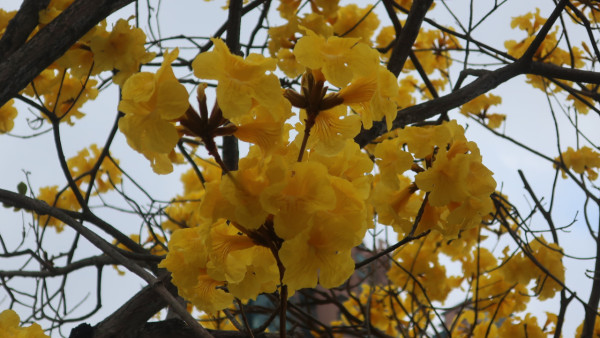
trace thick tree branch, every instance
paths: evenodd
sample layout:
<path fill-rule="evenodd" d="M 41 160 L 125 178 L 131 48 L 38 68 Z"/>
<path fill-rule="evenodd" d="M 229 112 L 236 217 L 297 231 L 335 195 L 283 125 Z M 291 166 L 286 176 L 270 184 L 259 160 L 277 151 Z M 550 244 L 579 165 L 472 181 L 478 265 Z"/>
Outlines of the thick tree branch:
<path fill-rule="evenodd" d="M 3 60 L 23 44 L 25 43 L 28 37 L 38 24 L 39 20 L 39 11 L 47 7 L 49 0 L 24 0 L 20 7 L 20 9 L 9 23 L 0 41 L 0 60 Z"/>
<path fill-rule="evenodd" d="M 405 24 L 393 47 L 393 50 L 388 65 L 388 69 L 397 77 L 398 77 L 404 66 L 405 61 L 409 55 L 418 34 L 423 21 L 428 10 L 434 0 L 415 0 L 412 5 Z"/>
<path fill-rule="evenodd" d="M 108 337 L 134 337 L 136 332 L 154 315 L 159 311 L 168 305 L 152 285 L 148 285 L 141 290 L 134 296 L 118 309 L 94 327 L 95 338 Z M 167 271 L 163 271 L 163 284 L 168 291 L 173 295 L 177 295 L 177 289 L 170 281 L 170 277 Z"/>
<path fill-rule="evenodd" d="M 41 30 L 25 44 L 21 46 L 0 63 L 0 103 L 0 107 L 22 90 L 43 70 L 49 66 L 61 56 L 87 32 L 113 12 L 134 1 L 132 0 L 77 0 L 55 19 Z"/>
<path fill-rule="evenodd" d="M 400 110 L 395 120 L 394 120 L 392 129 L 400 128 L 416 122 L 420 122 L 461 105 L 492 89 L 514 77 L 522 73 L 525 65 L 521 63 L 516 62 L 485 74 L 469 84 L 447 95 Z M 373 123 L 373 127 L 368 130 L 362 130 L 355 138 L 355 142 L 363 147 L 385 133 L 387 129 L 384 121 L 378 121 Z"/>

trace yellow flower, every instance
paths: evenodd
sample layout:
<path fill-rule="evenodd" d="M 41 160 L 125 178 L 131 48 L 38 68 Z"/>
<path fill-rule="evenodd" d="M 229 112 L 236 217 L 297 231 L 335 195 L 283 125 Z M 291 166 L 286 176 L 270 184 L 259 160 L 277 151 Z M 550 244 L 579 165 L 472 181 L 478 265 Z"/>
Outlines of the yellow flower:
<path fill-rule="evenodd" d="M 600 320 L 596 320 L 592 331 L 593 333 L 593 337 L 597 337 L 600 336 Z M 583 329 L 584 323 L 582 320 L 582 323 L 577 327 L 576 332 L 576 337 L 581 337 L 581 336 Z M 599 311 L 600 313 L 600 308 Z"/>
<path fill-rule="evenodd" d="M 502 101 L 501 97 L 494 95 L 490 93 L 481 95 L 470 101 L 466 103 L 461 107 L 460 111 L 463 115 L 467 116 L 471 114 L 478 116 L 487 112 L 491 106 L 499 105 Z"/>
<path fill-rule="evenodd" d="M 387 139 L 376 145 L 374 154 L 380 173 L 383 184 L 392 188 L 396 188 L 399 186 L 397 182 L 398 176 L 410 169 L 414 162 L 412 155 L 408 152 L 402 150 L 402 144 L 398 138 Z"/>
<path fill-rule="evenodd" d="M 190 301 L 195 306 L 201 310 L 208 313 L 212 313 L 225 308 L 233 302 L 233 296 L 222 289 L 226 282 L 215 280 L 208 275 L 206 267 L 208 262 L 209 253 L 206 244 L 209 229 L 206 225 L 193 228 L 179 229 L 173 233 L 168 245 L 169 251 L 166 257 L 158 266 L 166 268 L 172 273 L 173 282 L 178 288 L 179 295 Z"/>
<path fill-rule="evenodd" d="M 189 106 L 187 89 L 176 79 L 170 64 L 175 60 L 178 54 L 178 48 L 171 52 L 165 52 L 163 64 L 156 74 L 145 72 L 136 74 L 127 79 L 123 87 L 119 110 L 126 114 L 119 122 L 119 128 L 127 138 L 128 144 L 135 150 L 143 154 L 152 161 L 154 170 L 160 173 L 170 172 L 172 169 L 171 162 L 168 157 L 179 139 L 179 135 L 172 121 L 182 116 Z"/>
<path fill-rule="evenodd" d="M 0 108 L 0 134 L 9 132 L 13 129 L 14 125 L 14 120 L 19 112 L 13 106 L 14 102 L 13 98 L 5 104 Z"/>
<path fill-rule="evenodd" d="M 90 179 L 89 174 L 95 165 L 102 151 L 94 143 L 90 147 L 93 155 L 90 157 L 90 151 L 86 148 L 78 152 L 77 155 L 67 160 L 68 167 L 73 178 L 76 179 L 76 183 L 79 187 L 83 183 L 89 183 Z M 97 192 L 101 193 L 112 189 L 114 185 L 121 183 L 121 172 L 109 158 L 105 157 L 96 176 L 95 180 Z"/>
<path fill-rule="evenodd" d="M 288 142 L 288 132 L 291 126 L 284 121 L 291 115 L 291 108 L 288 102 L 280 108 L 285 108 L 288 113 L 284 112 L 278 113 L 277 118 L 268 111 L 274 109 L 258 105 L 252 108 L 251 112 L 238 120 L 239 124 L 233 134 L 241 140 L 258 145 L 265 155 L 282 146 Z"/>
<path fill-rule="evenodd" d="M 72 4 L 74 0 L 51 0 L 46 9 L 41 10 L 39 13 L 39 19 L 40 25 L 45 25 L 49 23 L 55 18 L 64 10 Z"/>
<path fill-rule="evenodd" d="M 113 77 L 113 82 L 122 85 L 128 77 L 137 72 L 141 64 L 144 64 L 150 61 L 155 57 L 155 53 L 146 52 L 144 45 L 147 37 L 141 29 L 130 26 L 127 20 L 119 19 L 110 33 L 96 34 L 91 38 L 90 47 L 94 55 L 94 66 L 100 71 L 116 69 L 117 73 Z"/>
<path fill-rule="evenodd" d="M 347 116 L 347 107 L 343 106 L 337 106 L 331 109 L 319 112 L 315 120 L 315 124 L 310 131 L 310 136 L 307 143 L 307 149 L 313 149 L 318 152 L 328 155 L 333 155 L 344 149 L 347 139 L 352 139 L 360 132 L 361 124 L 359 115 L 353 115 Z M 305 127 L 303 123 L 299 123 L 294 127 L 298 132 L 296 141 L 301 142 L 304 135 L 304 131 Z M 306 112 L 302 110 L 300 116 L 301 121 L 306 120 Z"/>
<path fill-rule="evenodd" d="M 344 148 L 339 152 L 333 156 L 329 156 L 321 153 L 310 153 L 310 161 L 316 161 L 321 163 L 326 166 L 330 175 L 345 179 L 356 184 L 361 185 L 365 183 L 369 184 L 367 180 L 371 177 L 367 175 L 373 170 L 374 163 L 365 152 L 361 151 L 360 147 L 352 139 L 346 140 Z M 365 199 L 370 192 L 360 189 L 364 195 Z"/>
<path fill-rule="evenodd" d="M 454 120 L 436 126 L 428 127 L 407 127 L 398 131 L 398 137 L 401 144 L 406 144 L 410 152 L 413 153 L 415 158 L 425 158 L 433 153 L 435 147 L 446 148 L 450 144 L 457 141 L 466 141 L 464 134 L 464 128 Z"/>
<path fill-rule="evenodd" d="M 514 337 L 543 338 L 548 337 L 548 333 L 544 333 L 542 329 L 538 326 L 537 318 L 528 313 L 524 319 L 518 317 L 510 316 L 507 320 L 503 321 L 498 330 L 498 336 L 503 337 Z"/>
<path fill-rule="evenodd" d="M 396 37 L 396 33 L 393 26 L 387 26 L 382 28 L 376 38 L 376 49 L 385 49 L 389 47 Z M 389 48 L 386 52 L 381 54 L 381 59 L 387 62 L 392 52 L 392 48 Z"/>
<path fill-rule="evenodd" d="M 440 236 L 430 235 L 423 239 L 417 240 L 403 246 L 394 252 L 393 257 L 395 261 L 391 266 L 387 273 L 388 277 L 395 285 L 404 286 L 409 292 L 414 293 L 416 298 L 422 301 L 425 301 L 425 294 L 430 300 L 440 301 L 444 301 L 452 289 L 460 284 L 460 278 L 456 277 L 448 276 L 444 264 L 439 261 L 439 255 L 436 253 L 439 248 Z M 423 288 L 416 285 L 412 278 L 417 280 Z M 399 238 L 403 238 L 402 234 Z M 408 270 L 410 274 L 406 273 Z"/>
<path fill-rule="evenodd" d="M 415 54 L 424 70 L 427 74 L 431 74 L 437 69 L 446 69 L 452 64 L 452 60 L 448 54 L 451 49 L 461 48 L 456 38 L 446 33 L 439 30 L 429 30 L 421 29 L 419 34 L 414 44 Z M 415 69 L 415 68 L 411 60 L 407 60 L 405 69 Z"/>
<path fill-rule="evenodd" d="M 285 19 L 290 20 L 296 17 L 296 13 L 301 2 L 301 0 L 281 0 L 280 5 L 276 8 L 279 12 L 281 17 Z"/>
<path fill-rule="evenodd" d="M 336 197 L 330 182 L 326 167 L 320 163 L 312 162 L 296 162 L 290 168 L 292 174 L 280 182 L 273 184 L 265 189 L 260 196 L 261 204 L 266 211 L 274 215 L 274 228 L 277 235 L 285 240 L 292 238 L 311 226 L 313 217 L 316 212 L 330 209 L 335 207 Z"/>
<path fill-rule="evenodd" d="M 600 154 L 587 146 L 584 146 L 577 150 L 568 147 L 567 151 L 561 154 L 564 165 L 579 174 L 587 173 L 590 180 L 594 180 L 598 177 L 598 173 L 594 169 L 600 168 Z M 568 176 L 563 172 L 562 175 L 564 179 Z M 558 162 L 562 159 L 559 157 L 555 159 Z"/>
<path fill-rule="evenodd" d="M 242 234 L 232 225 L 221 221 L 213 225 L 207 244 L 209 252 L 209 260 L 207 264 L 207 274 L 216 280 L 226 281 L 230 292 L 237 298 L 246 299 L 255 298 L 261 292 L 275 292 L 279 278 L 279 274 L 276 261 L 269 249 L 261 246 L 256 246 L 250 238 Z"/>
<path fill-rule="evenodd" d="M 279 156 L 274 156 L 269 159 L 265 160 L 259 152 L 253 151 L 246 157 L 241 159 L 239 165 L 239 170 L 232 172 L 228 175 L 223 177 L 220 186 L 220 193 L 232 206 L 226 217 L 230 220 L 240 224 L 244 229 L 253 230 L 258 229 L 266 220 L 268 213 L 261 205 L 259 198 L 262 193 L 269 185 L 274 183 L 267 174 L 268 171 L 273 172 L 281 172 L 276 176 L 282 176 L 285 169 L 285 165 Z"/>
<path fill-rule="evenodd" d="M 311 3 L 313 11 L 329 19 L 335 17 L 339 8 L 338 3 L 339 5 L 339 0 L 312 0 Z"/>
<path fill-rule="evenodd" d="M 328 246 L 327 241 L 331 236 L 326 232 L 320 231 L 316 229 L 311 229 L 303 232 L 292 239 L 284 242 L 279 252 L 279 256 L 286 269 L 284 274 L 283 283 L 287 285 L 291 294 L 296 290 L 303 288 L 312 288 L 316 286 L 318 281 L 324 288 L 330 288 L 338 286 L 346 281 L 351 275 L 354 270 L 354 262 L 351 256 L 350 250 L 338 250 L 334 247 Z"/>
<path fill-rule="evenodd" d="M 372 6 L 368 6 L 364 8 L 360 8 L 355 4 L 350 4 L 340 8 L 337 13 L 337 18 L 333 26 L 334 31 L 337 36 L 341 36 L 349 38 L 353 37 L 360 38 L 362 43 L 370 44 L 370 40 L 374 32 L 378 27 L 380 22 L 376 14 L 372 10 Z"/>
<path fill-rule="evenodd" d="M 472 159 L 466 154 L 457 154 L 453 157 L 449 157 L 448 150 L 441 148 L 438 152 L 431 168 L 418 174 L 415 178 L 415 182 L 419 188 L 424 191 L 430 192 L 429 199 L 429 203 L 433 206 L 443 206 L 448 204 L 452 201 L 457 202 L 461 202 L 468 197 L 467 185 L 467 181 L 470 177 L 469 172 L 469 166 Z"/>
<path fill-rule="evenodd" d="M 45 107 L 56 115 L 61 121 L 65 121 L 69 124 L 74 125 L 73 118 L 81 119 L 85 114 L 79 110 L 86 101 L 95 99 L 98 95 L 98 91 L 95 87 L 98 81 L 94 79 L 90 79 L 86 82 L 73 76 L 70 72 L 60 71 L 48 68 L 38 75 L 33 81 L 36 90 L 34 91 L 31 84 L 23 91 L 26 95 L 34 97 L 41 96 Z"/>
<path fill-rule="evenodd" d="M 218 81 L 217 90 L 217 102 L 223 113 L 224 117 L 235 123 L 245 115 L 249 113 L 255 101 L 262 106 L 273 109 L 272 114 L 278 113 L 284 110 L 279 108 L 286 104 L 278 78 L 274 74 L 268 73 L 276 69 L 276 60 L 257 54 L 251 54 L 245 59 L 239 56 L 231 54 L 224 42 L 219 39 L 212 39 L 215 47 L 213 51 L 199 54 L 192 63 L 195 76 L 202 79 L 213 79 Z"/>
<path fill-rule="evenodd" d="M 294 49 L 294 54 L 298 62 L 311 69 L 320 69 L 327 80 L 332 84 L 338 87 L 344 87 L 356 77 L 367 76 L 375 73 L 379 63 L 379 59 L 378 52 L 367 45 L 363 43 L 359 42 L 360 38 L 342 38 L 333 36 L 326 39 L 307 29 L 307 35 L 300 39 L 297 43 Z"/>
<path fill-rule="evenodd" d="M 405 234 L 410 232 L 422 201 L 422 197 L 415 194 L 416 189 L 408 178 L 402 175 L 399 175 L 393 185 L 388 184 L 379 176 L 380 180 L 376 179 L 371 198 L 371 203 L 377 212 L 378 220 L 379 223 L 392 226 L 396 232 Z"/>
<path fill-rule="evenodd" d="M 27 327 L 19 327 L 20 319 L 17 313 L 14 310 L 8 309 L 0 312 L 0 331 L 3 337 L 12 338 L 10 337 L 19 338 L 48 338 L 49 336 L 44 334 L 44 332 L 39 324 L 35 323 Z"/>
<path fill-rule="evenodd" d="M 294 78 L 300 75 L 305 71 L 305 67 L 298 63 L 293 53 L 288 49 L 281 48 L 276 54 L 276 58 L 279 60 L 277 64 L 280 70 L 284 72 L 286 76 L 290 78 Z"/>
<path fill-rule="evenodd" d="M 502 114 L 486 114 L 485 118 L 488 120 L 487 125 L 490 128 L 494 129 L 499 128 L 502 123 L 506 120 L 506 115 Z"/>
<path fill-rule="evenodd" d="M 58 186 L 41 187 L 37 198 L 45 202 L 49 205 L 58 208 L 68 210 L 76 211 L 80 209 L 80 206 L 72 190 L 68 188 L 60 193 L 59 196 Z M 54 226 L 58 234 L 64 229 L 64 224 L 63 222 L 49 216 L 45 215 L 39 217 L 39 225 L 43 227 L 48 226 Z"/>
<path fill-rule="evenodd" d="M 395 100 L 399 90 L 398 84 L 395 76 L 383 66 L 378 66 L 373 73 L 366 78 L 361 78 L 357 79 L 351 84 L 340 91 L 340 96 L 344 98 L 344 103 L 349 105 L 360 114 L 365 129 L 371 129 L 373 121 L 380 121 L 385 117 L 388 130 L 391 130 L 392 124 L 397 114 L 397 106 Z M 365 97 L 360 99 L 354 95 L 350 95 L 359 90 L 363 90 Z M 350 90 L 355 84 L 358 88 Z M 368 93 L 373 95 L 367 96 Z"/>

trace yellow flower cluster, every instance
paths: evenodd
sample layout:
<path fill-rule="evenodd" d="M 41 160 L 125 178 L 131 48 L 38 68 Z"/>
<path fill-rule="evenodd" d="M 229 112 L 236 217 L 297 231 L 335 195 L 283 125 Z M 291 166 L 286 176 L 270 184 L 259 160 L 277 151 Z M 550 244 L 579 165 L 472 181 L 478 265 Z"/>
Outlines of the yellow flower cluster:
<path fill-rule="evenodd" d="M 83 150 L 79 151 L 77 155 L 67 160 L 67 164 L 69 168 L 71 175 L 75 180 L 77 186 L 81 188 L 82 183 L 89 184 L 90 180 L 90 174 L 93 168 L 97 165 L 97 161 L 102 152 L 102 148 L 98 148 L 96 144 L 92 144 L 89 149 L 85 148 Z M 97 193 L 103 193 L 113 189 L 115 185 L 120 184 L 122 173 L 112 161 L 105 157 L 99 168 L 95 178 L 96 190 Z M 114 161 L 118 164 L 118 159 Z"/>
<path fill-rule="evenodd" d="M 493 129 L 498 128 L 501 124 L 507 117 L 503 114 L 487 113 L 491 106 L 499 105 L 502 101 L 501 97 L 491 94 L 487 94 L 481 95 L 474 99 L 466 103 L 461 107 L 460 111 L 463 115 L 467 116 L 471 115 L 482 119 L 483 120 L 487 120 L 487 126 Z"/>
<path fill-rule="evenodd" d="M 409 322 L 408 317 L 415 324 L 416 332 L 419 332 L 418 328 L 420 324 L 424 324 L 429 320 L 428 316 L 423 316 L 421 312 L 417 310 L 413 313 L 408 309 L 413 309 L 410 300 L 401 299 L 398 302 L 398 291 L 392 287 L 371 286 L 367 284 L 361 284 L 362 289 L 359 294 L 352 292 L 352 297 L 343 303 L 344 307 L 352 317 L 364 322 L 367 315 L 370 321 L 370 325 L 391 337 L 407 336 L 408 331 L 400 329 L 398 327 L 407 327 Z M 348 318 L 351 316 L 343 316 L 341 320 L 337 320 L 330 323 L 332 327 L 347 327 L 352 326 L 353 321 Z M 344 337 L 341 334 L 333 337 Z M 368 308 L 364 307 L 368 304 Z"/>
<path fill-rule="evenodd" d="M 472 337 L 476 338 L 491 337 L 529 337 L 544 338 L 553 333 L 549 328 L 551 323 L 549 320 L 543 328 L 539 326 L 537 318 L 528 314 L 523 318 L 515 316 L 506 317 L 502 322 L 490 322 L 492 317 L 486 313 L 484 318 L 480 315 L 475 325 L 475 312 L 472 310 L 467 310 L 462 312 L 456 322 L 457 323 L 452 333 L 452 337 Z"/>
<path fill-rule="evenodd" d="M 547 20 L 541 16 L 539 8 L 536 8 L 536 12 L 527 14 L 513 18 L 511 25 L 512 28 L 519 28 L 527 33 L 527 37 L 521 41 L 509 40 L 504 43 L 505 47 L 510 55 L 518 58 L 523 55 L 525 51 L 535 38 L 537 32 L 545 22 Z M 536 51 L 534 55 L 534 60 L 540 60 L 557 65 L 567 65 L 571 66 L 571 54 L 558 46 L 557 38 L 558 30 L 554 30 L 548 34 L 540 46 Z M 579 68 L 583 66 L 583 50 L 573 45 L 571 52 L 574 58 L 574 67 Z"/>
<path fill-rule="evenodd" d="M 584 146 L 575 151 L 572 147 L 568 147 L 567 151 L 561 153 L 561 157 L 554 158 L 558 163 L 562 162 L 567 168 L 572 170 L 579 174 L 583 174 L 586 173 L 588 178 L 591 180 L 597 179 L 598 175 L 597 169 L 600 168 L 600 153 L 586 146 Z M 564 179 L 567 177 L 566 173 L 563 171 L 562 175 Z"/>
<path fill-rule="evenodd" d="M 427 202 L 424 207 L 418 230 L 434 229 L 448 237 L 456 237 L 460 231 L 477 226 L 485 216 L 494 210 L 490 196 L 494 191 L 496 185 L 491 172 L 481 163 L 482 159 L 478 148 L 474 142 L 468 142 L 464 135 L 464 129 L 453 120 L 438 126 L 428 127 L 408 127 L 397 132 L 397 138 L 384 141 L 377 145 L 374 153 L 381 171 L 376 180 L 371 201 L 378 214 L 380 223 L 390 225 L 400 233 L 409 233 L 417 216 L 417 212 L 425 197 L 416 194 L 418 190 L 427 193 Z M 417 171 L 413 182 L 402 175 L 409 169 Z M 413 157 L 424 162 L 425 168 L 413 165 Z M 402 150 L 403 145 L 407 145 L 408 151 Z"/>
<path fill-rule="evenodd" d="M 538 296 L 540 300 L 548 299 L 554 296 L 555 292 L 563 289 L 555 279 L 550 277 L 543 271 L 528 257 L 521 252 L 507 260 L 505 265 L 502 270 L 505 278 L 509 284 L 517 282 L 521 285 L 528 285 L 531 280 L 536 280 L 536 285 L 533 290 Z M 564 282 L 565 273 L 565 269 L 562 263 L 563 252 L 561 248 L 554 243 L 548 243 L 541 237 L 530 243 L 530 252 L 532 256 L 556 278 L 561 282 Z"/>
<path fill-rule="evenodd" d="M 59 191 L 58 186 L 54 185 L 54 186 L 43 187 L 39 189 L 38 199 L 43 201 L 54 207 L 66 210 L 79 211 L 81 208 L 79 204 L 75 195 L 71 189 L 67 188 L 63 190 Z M 39 216 L 39 225 L 43 227 L 48 226 L 53 226 L 58 233 L 64 230 L 64 223 L 58 219 L 45 215 Z"/>
<path fill-rule="evenodd" d="M 534 54 L 533 59 L 544 62 L 554 64 L 559 66 L 566 65 L 576 68 L 580 68 L 584 66 L 584 61 L 585 55 L 583 50 L 576 46 L 572 46 L 568 52 L 559 46 L 558 28 L 546 35 L 544 40 Z M 526 32 L 527 37 L 520 41 L 512 40 L 505 41 L 504 45 L 509 54 L 517 58 L 521 57 L 536 37 L 537 32 L 547 20 L 540 13 L 539 8 L 536 8 L 536 12 L 514 17 L 511 22 L 511 27 L 519 29 Z M 541 77 L 532 75 L 527 75 L 527 82 L 534 87 L 547 92 L 549 83 Z M 563 89 L 555 86 L 554 90 L 559 91 Z"/>
<path fill-rule="evenodd" d="M 20 327 L 20 319 L 17 313 L 13 310 L 8 309 L 1 312 L 0 315 L 0 330 L 2 337 L 11 338 L 48 338 L 49 336 L 45 334 L 39 324 L 35 323 L 29 326 L 25 327 Z"/>

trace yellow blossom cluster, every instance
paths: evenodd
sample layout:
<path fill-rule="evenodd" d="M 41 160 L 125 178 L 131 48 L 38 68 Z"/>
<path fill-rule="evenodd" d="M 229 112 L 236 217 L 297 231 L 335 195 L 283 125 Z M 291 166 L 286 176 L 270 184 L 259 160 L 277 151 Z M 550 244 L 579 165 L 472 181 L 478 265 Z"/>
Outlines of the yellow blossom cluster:
<path fill-rule="evenodd" d="M 489 337 L 529 337 L 544 338 L 553 333 L 549 328 L 552 321 L 547 321 L 543 327 L 540 327 L 536 317 L 528 314 L 524 318 L 513 316 L 500 322 L 491 322 L 491 316 L 485 315 L 485 317 L 480 315 L 476 322 L 475 317 L 475 312 L 472 310 L 467 310 L 462 312 L 455 322 L 457 323 L 452 332 L 452 337 L 474 337 L 478 338 Z"/>
<path fill-rule="evenodd" d="M 59 191 L 59 187 L 55 185 L 53 186 L 41 187 L 39 190 L 38 199 L 47 203 L 51 206 L 62 209 L 76 211 L 81 209 L 80 205 L 73 191 L 69 188 L 64 189 Z M 64 223 L 58 219 L 45 215 L 41 215 L 39 218 L 39 225 L 44 227 L 47 226 L 51 226 L 55 227 L 56 231 L 59 232 L 63 231 L 64 227 Z"/>
<path fill-rule="evenodd" d="M 426 127 L 407 127 L 397 132 L 397 137 L 380 143 L 375 149 L 375 156 L 381 172 L 375 180 L 376 184 L 373 190 L 372 203 L 378 213 L 380 223 L 390 225 L 400 233 L 409 233 L 415 222 L 420 206 L 424 204 L 417 230 L 424 231 L 430 229 L 436 230 L 449 237 L 456 237 L 460 231 L 477 226 L 485 216 L 494 210 L 490 196 L 494 191 L 496 185 L 491 172 L 482 163 L 482 158 L 475 143 L 467 141 L 464 135 L 464 129 L 453 120 L 438 126 Z M 402 175 L 410 169 L 417 171 L 413 182 Z M 425 168 L 416 165 L 415 159 L 422 159 Z M 427 194 L 426 204 L 423 194 Z M 405 144 L 408 150 L 402 150 Z"/>
<path fill-rule="evenodd" d="M 567 65 L 579 68 L 583 66 L 583 52 L 580 48 L 573 46 L 570 53 L 559 47 L 557 37 L 558 31 L 554 30 L 547 35 L 542 43 L 536 51 L 534 55 L 534 60 L 540 60 L 557 65 Z M 505 42 L 505 47 L 510 55 L 517 57 L 522 56 L 535 37 L 537 32 L 547 20 L 541 14 L 538 7 L 535 13 L 526 13 L 525 15 L 514 17 L 511 22 L 511 28 L 518 28 L 527 33 L 527 37 L 521 41 L 509 40 Z M 574 63 L 571 65 L 571 56 L 573 56 Z"/>
<path fill-rule="evenodd" d="M 528 253 L 542 266 L 548 271 L 544 271 L 528 256 L 522 252 L 508 259 L 502 270 L 504 276 L 508 283 L 519 283 L 519 285 L 528 285 L 531 280 L 536 280 L 536 285 L 533 290 L 538 296 L 540 300 L 548 299 L 554 296 L 555 292 L 561 290 L 561 285 L 564 281 L 565 275 L 565 269 L 562 263 L 563 252 L 561 248 L 554 243 L 547 243 L 542 236 L 533 241 L 527 249 Z"/>
<path fill-rule="evenodd" d="M 576 46 L 570 46 L 569 51 L 564 50 L 559 43 L 560 38 L 558 28 L 547 34 L 547 35 L 533 55 L 533 60 L 536 60 L 560 66 L 565 65 L 577 68 L 583 67 L 584 63 L 584 51 Z M 505 41 L 504 45 L 510 55 L 518 58 L 522 56 L 535 38 L 538 31 L 547 20 L 540 13 L 539 7 L 534 13 L 530 12 L 520 16 L 514 17 L 511 22 L 511 27 L 519 29 L 526 32 L 527 37 L 520 41 L 512 40 Z M 527 82 L 534 87 L 546 92 L 550 84 L 541 77 L 532 75 L 527 75 Z M 553 89 L 557 91 L 563 90 L 559 87 Z M 582 45 L 585 50 L 585 45 Z"/>
<path fill-rule="evenodd" d="M 102 149 L 98 148 L 96 144 L 92 144 L 89 148 L 84 148 L 83 150 L 79 151 L 77 155 L 67 160 L 67 164 L 69 168 L 71 175 L 74 179 L 78 187 L 82 188 L 82 183 L 89 184 L 90 180 L 90 176 L 102 153 Z M 105 157 L 99 167 L 95 177 L 96 193 L 103 193 L 113 189 L 115 185 L 120 184 L 122 174 L 115 164 L 109 158 Z M 119 161 L 115 159 L 117 166 Z"/>
<path fill-rule="evenodd" d="M 17 313 L 13 310 L 8 309 L 1 312 L 0 315 L 0 330 L 2 337 L 13 338 L 48 338 L 49 336 L 45 334 L 39 324 L 35 323 L 29 326 L 25 327 L 20 325 L 20 319 Z"/>
<path fill-rule="evenodd" d="M 492 113 L 487 112 L 490 108 L 490 107 L 498 105 L 502 102 L 502 98 L 491 93 L 481 95 L 474 99 L 466 103 L 461 107 L 460 111 L 463 115 L 468 116 L 474 116 L 479 118 L 487 122 L 488 127 L 494 129 L 500 127 L 501 123 L 506 119 L 506 115 L 502 114 Z"/>
<path fill-rule="evenodd" d="M 418 327 L 429 320 L 428 316 L 424 316 L 421 311 L 411 306 L 410 296 L 406 299 L 398 299 L 398 291 L 392 287 L 372 286 L 366 284 L 362 284 L 360 294 L 352 293 L 353 297 L 343 303 L 344 307 L 347 311 L 348 315 L 342 316 L 341 320 L 337 320 L 330 323 L 332 327 L 348 327 L 357 322 L 364 321 L 368 318 L 372 327 L 389 336 L 395 337 L 400 336 L 408 336 L 408 330 L 402 330 L 411 322 L 415 324 L 416 333 L 419 333 Z M 335 337 L 343 337 L 343 335 L 335 335 Z"/>
<path fill-rule="evenodd" d="M 586 173 L 588 178 L 591 180 L 597 179 L 598 175 L 597 171 L 600 166 L 600 153 L 586 146 L 584 146 L 576 150 L 569 146 L 566 152 L 561 153 L 561 156 L 554 159 L 559 163 L 563 163 L 567 169 L 571 169 L 578 174 L 582 174 Z M 563 178 L 567 177 L 566 173 L 563 170 Z"/>

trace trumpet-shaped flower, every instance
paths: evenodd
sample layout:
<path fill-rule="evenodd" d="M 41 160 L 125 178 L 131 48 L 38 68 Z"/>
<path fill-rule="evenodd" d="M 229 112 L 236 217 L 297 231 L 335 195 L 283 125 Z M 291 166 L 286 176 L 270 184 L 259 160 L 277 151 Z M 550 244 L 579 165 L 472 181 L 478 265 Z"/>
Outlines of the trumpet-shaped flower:
<path fill-rule="evenodd" d="M 170 64 L 175 60 L 178 54 L 178 49 L 173 51 L 164 53 L 164 62 L 156 74 L 144 72 L 133 75 L 123 84 L 122 98 L 118 109 L 126 114 L 119 122 L 119 128 L 125 135 L 130 146 L 150 159 L 156 171 L 162 173 L 172 170 L 168 157 L 179 139 L 179 135 L 172 121 L 182 116 L 189 106 L 187 89 L 176 79 Z"/>
<path fill-rule="evenodd" d="M 178 287 L 178 291 L 180 295 L 190 301 L 193 305 L 206 312 L 213 313 L 226 307 L 233 302 L 233 296 L 222 289 L 225 283 L 214 279 L 209 276 L 207 272 L 207 265 L 209 257 L 209 252 L 206 244 L 208 236 L 208 228 L 204 226 L 192 228 L 180 229 L 173 233 L 169 242 L 169 252 L 166 257 L 158 266 L 166 268 L 172 273 L 173 283 Z"/>
<path fill-rule="evenodd" d="M 336 202 L 335 193 L 331 185 L 327 169 L 324 165 L 314 162 L 296 162 L 291 168 L 292 175 L 277 183 L 271 185 L 264 190 L 260 197 L 261 204 L 266 211 L 274 215 L 274 228 L 277 235 L 285 240 L 291 239 L 311 226 L 315 212 L 332 209 Z"/>
<path fill-rule="evenodd" d="M 209 251 L 209 260 L 207 264 L 207 272 L 213 279 L 226 281 L 228 286 L 235 286 L 229 291 L 235 296 L 242 299 L 255 298 L 260 292 L 275 292 L 279 274 L 275 259 L 268 248 L 260 246 L 256 246 L 250 238 L 241 234 L 233 225 L 218 221 L 212 228 L 207 243 Z M 257 277 L 256 273 L 261 273 Z"/>
<path fill-rule="evenodd" d="M 320 69 L 327 80 L 332 84 L 338 87 L 344 87 L 356 77 L 367 76 L 376 72 L 379 64 L 379 57 L 378 52 L 367 45 L 363 43 L 359 42 L 360 38 L 342 38 L 333 36 L 326 39 L 307 29 L 307 35 L 300 39 L 297 43 L 294 49 L 294 54 L 298 62 L 311 69 Z"/>
<path fill-rule="evenodd" d="M 318 281 L 323 287 L 330 288 L 338 286 L 347 280 L 351 275 L 354 270 L 354 262 L 350 254 L 350 250 L 338 250 L 327 245 L 327 241 L 330 236 L 327 232 L 320 231 L 317 229 L 309 229 L 292 239 L 284 242 L 279 252 L 279 256 L 286 269 L 283 281 L 288 287 L 291 295 L 295 290 L 308 287 L 315 287 Z"/>
<path fill-rule="evenodd" d="M 108 70 L 116 70 L 117 72 L 113 77 L 113 82 L 122 85 L 128 77 L 132 75 L 138 71 L 140 65 L 149 62 L 155 57 L 155 53 L 150 53 L 146 51 L 144 47 L 146 36 L 141 29 L 130 26 L 126 20 L 120 19 L 115 25 L 111 33 L 105 32 L 102 34 L 95 34 L 90 41 L 90 47 L 94 56 L 94 67 L 101 71 Z"/>
<path fill-rule="evenodd" d="M 262 106 L 272 109 L 273 114 L 281 112 L 280 107 L 285 106 L 286 102 L 283 97 L 281 88 L 278 78 L 273 74 L 267 73 L 276 69 L 276 60 L 257 54 L 251 54 L 245 59 L 231 53 L 223 41 L 219 39 L 212 39 L 215 47 L 213 51 L 202 53 L 195 58 L 192 64 L 195 76 L 202 79 L 213 79 L 218 81 L 217 90 L 217 102 L 223 113 L 224 117 L 235 123 L 245 115 L 249 113 L 255 101 Z"/>
<path fill-rule="evenodd" d="M 346 140 L 351 139 L 357 135 L 360 131 L 360 117 L 356 115 L 347 116 L 347 107 L 340 105 L 328 110 L 320 111 L 315 120 L 315 124 L 310 131 L 310 136 L 307 143 L 307 148 L 328 155 L 333 155 L 345 148 Z M 298 132 L 297 141 L 301 141 L 304 135 L 303 132 L 305 128 L 304 124 L 299 123 L 295 126 Z M 306 112 L 303 110 L 300 115 L 300 121 L 306 120 Z"/>

